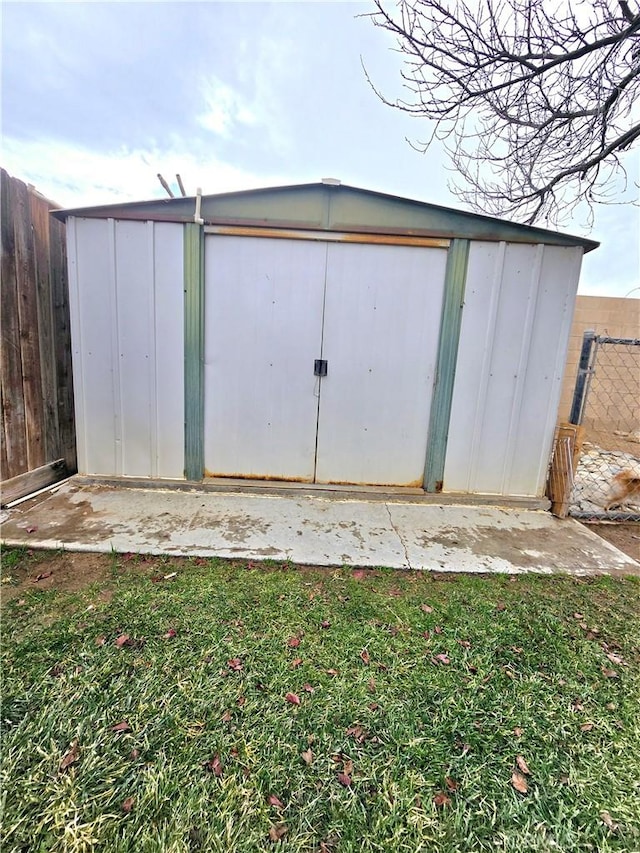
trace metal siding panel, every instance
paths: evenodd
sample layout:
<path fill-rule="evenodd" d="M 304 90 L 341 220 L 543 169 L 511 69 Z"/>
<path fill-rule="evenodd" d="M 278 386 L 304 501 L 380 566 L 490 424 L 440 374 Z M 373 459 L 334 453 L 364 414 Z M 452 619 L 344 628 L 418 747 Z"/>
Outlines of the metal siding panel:
<path fill-rule="evenodd" d="M 438 346 L 433 397 L 429 426 L 427 452 L 424 474 L 424 489 L 429 492 L 441 491 L 442 488 L 456 367 L 467 273 L 469 249 L 469 240 L 456 240 L 452 241 L 447 256 L 442 313 L 438 337 Z"/>
<path fill-rule="evenodd" d="M 320 243 L 252 238 L 206 236 L 205 245 L 205 467 L 207 473 L 237 476 L 309 480 L 313 478 L 317 415 L 317 380 L 313 373 L 314 359 L 320 358 L 326 246 Z"/>
<path fill-rule="evenodd" d="M 203 229 L 199 224 L 189 223 L 184 226 L 184 355 L 184 406 L 185 418 L 184 441 L 185 477 L 189 480 L 201 480 L 204 475 L 204 334 L 204 251 L 205 245 Z"/>
<path fill-rule="evenodd" d="M 150 319 L 152 315 L 153 269 L 147 248 L 147 224 L 142 222 L 116 221 L 115 226 L 117 301 L 117 330 L 122 428 L 121 450 L 122 454 L 122 475 L 127 476 L 151 476 L 150 435 L 156 425 L 152 415 L 152 401 L 150 391 L 150 377 L 154 371 L 154 342 Z"/>
<path fill-rule="evenodd" d="M 84 450 L 83 470 L 79 468 L 80 473 L 102 475 L 116 475 L 121 473 L 116 454 L 116 444 L 118 440 L 118 418 L 115 389 L 117 383 L 118 361 L 115 357 L 112 330 L 116 327 L 115 306 L 115 283 L 113 259 L 113 222 L 108 220 L 77 219 L 75 229 L 76 244 L 75 248 L 77 291 L 72 310 L 75 316 L 74 325 L 79 332 L 74 341 L 74 383 L 77 377 L 83 388 L 81 403 L 83 414 Z"/>
<path fill-rule="evenodd" d="M 516 382 L 509 420 L 506 446 L 504 452 L 503 472 L 501 494 L 513 494 L 511 487 L 512 472 L 514 463 L 518 436 L 521 428 L 522 414 L 522 407 L 529 378 L 536 381 L 535 366 L 531 372 L 530 352 L 541 279 L 542 262 L 544 249 L 543 245 L 537 245 L 531 269 L 524 319 L 521 335 L 520 351 L 516 371 Z M 519 462 L 529 466 L 533 457 L 532 448 L 528 447 L 524 457 Z M 532 489 L 532 483 L 530 476 L 525 488 Z"/>
<path fill-rule="evenodd" d="M 510 477 L 506 485 L 507 493 L 515 495 L 543 495 L 547 470 L 560 396 L 570 329 L 581 264 L 582 249 L 546 246 L 542 260 L 539 291 L 529 350 L 527 375 L 520 408 L 518 429 L 513 438 L 513 462 Z"/>
<path fill-rule="evenodd" d="M 542 494 L 559 397 L 574 297 L 578 280 L 582 249 L 504 244 L 472 243 L 445 472 L 445 491 L 534 496 Z"/>
<path fill-rule="evenodd" d="M 507 244 L 502 272 L 501 295 L 496 320 L 495 335 L 481 436 L 477 453 L 476 479 L 470 484 L 473 492 L 503 494 L 504 470 L 504 456 L 510 442 L 511 416 L 517 397 L 522 339 L 522 334 L 527 315 L 530 270 L 535 262 L 536 246 Z"/>
<path fill-rule="evenodd" d="M 158 421 L 157 414 L 158 410 L 157 391 L 157 355 L 156 298 L 155 231 L 153 222 L 149 221 L 145 223 L 146 229 L 146 249 L 147 263 L 151 271 L 151 290 L 148 301 L 148 316 L 147 321 L 150 335 L 149 368 L 147 374 L 149 397 L 150 419 L 149 442 L 149 476 L 158 477 Z"/>
<path fill-rule="evenodd" d="M 77 250 L 77 221 L 76 217 L 70 217 L 66 223 L 66 230 L 68 269 L 70 329 L 72 357 L 77 463 L 79 473 L 88 473 L 88 439 L 86 421 L 86 408 L 85 385 L 83 351 L 83 331 L 81 319 Z"/>
<path fill-rule="evenodd" d="M 444 491 L 473 492 L 472 483 L 476 480 L 479 451 L 482 440 L 488 386 L 490 379 L 503 269 L 506 244 L 480 243 L 472 242 L 470 247 L 465 295 L 448 437 L 444 476 Z"/>
<path fill-rule="evenodd" d="M 154 255 L 155 319 L 155 393 L 157 409 L 155 415 L 157 438 L 156 444 L 157 456 L 155 461 L 158 476 L 163 478 L 184 479 L 184 354 L 183 225 L 155 223 Z"/>
<path fill-rule="evenodd" d="M 316 480 L 322 482 L 422 485 L 444 286 L 447 250 L 404 247 L 330 244 L 328 258 L 323 355 L 328 361 L 328 374 L 321 386 Z"/>

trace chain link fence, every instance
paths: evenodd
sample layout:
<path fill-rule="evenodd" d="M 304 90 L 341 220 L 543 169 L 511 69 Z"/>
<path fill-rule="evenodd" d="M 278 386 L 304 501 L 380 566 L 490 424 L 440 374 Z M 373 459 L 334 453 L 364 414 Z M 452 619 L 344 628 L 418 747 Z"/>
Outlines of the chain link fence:
<path fill-rule="evenodd" d="M 599 336 L 588 330 L 584 335 L 570 418 L 571 423 L 583 426 L 581 452 L 572 473 L 573 485 L 569 501 L 569 514 L 578 518 L 640 521 L 640 340 Z"/>

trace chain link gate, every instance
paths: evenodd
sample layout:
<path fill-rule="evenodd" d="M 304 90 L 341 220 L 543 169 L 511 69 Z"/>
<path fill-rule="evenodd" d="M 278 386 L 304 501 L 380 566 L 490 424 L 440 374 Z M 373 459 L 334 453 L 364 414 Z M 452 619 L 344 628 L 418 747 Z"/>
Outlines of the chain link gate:
<path fill-rule="evenodd" d="M 599 336 L 588 330 L 584 335 L 570 418 L 571 423 L 582 427 L 581 453 L 572 473 L 573 485 L 569 500 L 569 514 L 577 518 L 640 521 L 640 340 Z"/>

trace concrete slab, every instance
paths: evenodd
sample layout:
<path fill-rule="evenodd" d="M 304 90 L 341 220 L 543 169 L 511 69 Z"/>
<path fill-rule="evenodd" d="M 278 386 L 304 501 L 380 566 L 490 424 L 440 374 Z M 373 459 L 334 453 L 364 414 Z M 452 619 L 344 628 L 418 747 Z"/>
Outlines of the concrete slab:
<path fill-rule="evenodd" d="M 269 558 L 318 565 L 385 566 L 393 568 L 477 572 L 567 572 L 577 574 L 620 572 L 640 574 L 640 565 L 574 520 L 559 521 L 546 512 L 493 506 L 437 505 L 405 499 L 369 500 L 366 496 L 291 494 L 202 489 L 182 490 L 89 484 L 73 480 L 3 512 L 2 537 L 4 544 L 83 551 L 215 556 L 256 560 Z"/>

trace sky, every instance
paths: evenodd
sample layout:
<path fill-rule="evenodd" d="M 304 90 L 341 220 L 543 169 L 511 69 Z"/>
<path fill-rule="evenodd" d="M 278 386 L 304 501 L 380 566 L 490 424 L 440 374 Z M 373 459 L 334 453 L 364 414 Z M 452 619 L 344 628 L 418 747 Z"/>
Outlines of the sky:
<path fill-rule="evenodd" d="M 451 192 L 448 185 L 456 179 L 441 148 L 433 147 L 423 155 L 408 144 L 429 137 L 430 123 L 384 105 L 369 85 L 362 66 L 386 96 L 400 95 L 402 61 L 391 36 L 367 19 L 372 2 L 119 2 L 5 2 L 0 7 L 2 34 L 2 167 L 64 207 L 166 197 L 156 177 L 159 171 L 176 189 L 175 174 L 181 174 L 188 195 L 201 186 L 204 194 L 337 178 L 347 184 L 461 209 L 465 207 Z M 585 294 L 640 297 L 640 209 L 628 205 L 598 206 L 593 227 L 589 229 L 582 209 L 561 230 L 601 241 L 601 247 L 584 258 L 580 292 Z M 628 156 L 627 167 L 631 181 L 640 182 L 640 151 Z"/>

